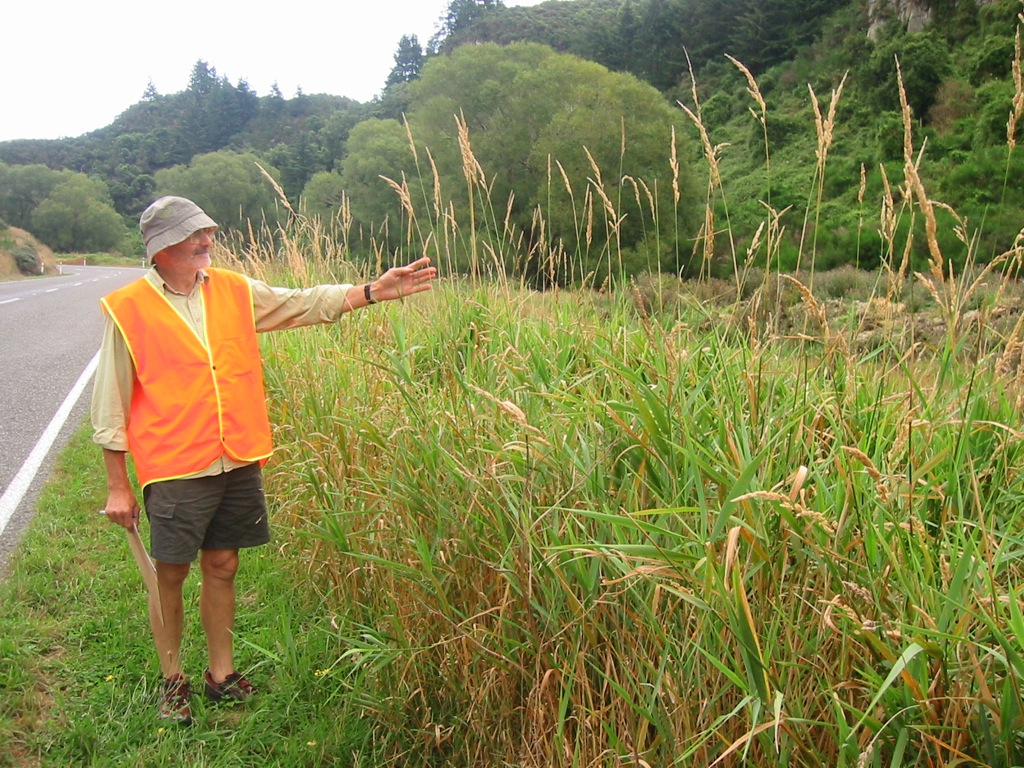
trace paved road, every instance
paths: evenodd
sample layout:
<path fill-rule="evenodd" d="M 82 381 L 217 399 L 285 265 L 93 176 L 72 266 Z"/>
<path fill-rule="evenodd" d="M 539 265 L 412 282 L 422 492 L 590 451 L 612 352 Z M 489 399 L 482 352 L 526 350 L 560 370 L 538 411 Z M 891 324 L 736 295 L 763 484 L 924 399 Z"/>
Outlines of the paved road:
<path fill-rule="evenodd" d="M 91 382 L 88 368 L 97 352 L 103 324 L 98 298 L 142 275 L 142 269 L 64 266 L 62 276 L 0 283 L 0 447 L 0 561 L 0 576 L 5 572 L 7 558 L 35 509 L 37 497 L 56 455 L 87 417 Z M 37 475 L 25 471 L 43 455 Z M 56 432 L 62 414 L 67 413 L 66 423 Z M 52 438 L 52 448 L 45 454 L 39 453 Z"/>

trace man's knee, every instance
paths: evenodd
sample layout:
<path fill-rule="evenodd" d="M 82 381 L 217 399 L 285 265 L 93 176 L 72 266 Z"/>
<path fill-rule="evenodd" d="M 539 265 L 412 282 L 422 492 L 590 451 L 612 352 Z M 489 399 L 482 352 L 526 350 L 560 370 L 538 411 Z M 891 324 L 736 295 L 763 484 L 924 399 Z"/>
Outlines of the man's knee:
<path fill-rule="evenodd" d="M 203 550 L 200 555 L 200 564 L 204 578 L 213 578 L 225 580 L 233 580 L 237 572 L 239 564 L 238 550 Z"/>
<path fill-rule="evenodd" d="M 158 561 L 155 564 L 159 583 L 163 587 L 181 588 L 190 571 L 190 564 L 186 564 L 169 563 Z"/>

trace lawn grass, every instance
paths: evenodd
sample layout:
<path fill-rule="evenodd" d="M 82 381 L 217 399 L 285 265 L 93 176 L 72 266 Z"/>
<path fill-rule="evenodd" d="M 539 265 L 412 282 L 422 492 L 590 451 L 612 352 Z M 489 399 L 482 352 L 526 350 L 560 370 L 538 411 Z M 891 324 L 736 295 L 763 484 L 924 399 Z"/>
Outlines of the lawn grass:
<path fill-rule="evenodd" d="M 145 616 L 145 592 L 122 532 L 96 513 L 105 502 L 105 480 L 98 451 L 83 428 L 60 458 L 0 589 L 0 766 L 238 766 L 373 765 L 369 727 L 346 693 L 353 682 L 337 662 L 342 653 L 330 616 L 307 590 L 297 589 L 284 563 L 288 554 L 275 544 L 243 553 L 240 573 L 236 655 L 240 668 L 265 690 L 245 709 L 215 707 L 196 696 L 193 727 L 166 726 L 155 716 L 159 673 Z M 183 659 L 186 670 L 199 680 L 205 665 L 205 649 L 197 613 L 198 570 L 186 584 L 187 617 Z"/>

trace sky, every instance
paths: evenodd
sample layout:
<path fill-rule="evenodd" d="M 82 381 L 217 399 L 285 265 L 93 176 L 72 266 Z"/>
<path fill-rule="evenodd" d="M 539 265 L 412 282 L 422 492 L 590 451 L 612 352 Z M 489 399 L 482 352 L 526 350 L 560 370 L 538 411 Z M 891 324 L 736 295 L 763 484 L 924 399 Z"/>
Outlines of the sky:
<path fill-rule="evenodd" d="M 367 102 L 380 92 L 392 68 L 400 37 L 415 34 L 425 46 L 448 6 L 448 0 L 283 0 L 274 3 L 213 0 L 164 2 L 149 0 L 97 0 L 88 4 L 71 0 L 14 0 L 3 11 L 3 39 L 0 45 L 0 140 L 72 138 L 109 125 L 121 113 L 141 99 L 150 81 L 161 95 L 185 91 L 195 62 L 202 60 L 233 84 L 244 78 L 259 96 L 268 95 L 274 82 L 289 99 L 300 89 L 305 94 L 325 93 Z M 543 0 L 505 0 L 506 7 L 535 5 Z"/>

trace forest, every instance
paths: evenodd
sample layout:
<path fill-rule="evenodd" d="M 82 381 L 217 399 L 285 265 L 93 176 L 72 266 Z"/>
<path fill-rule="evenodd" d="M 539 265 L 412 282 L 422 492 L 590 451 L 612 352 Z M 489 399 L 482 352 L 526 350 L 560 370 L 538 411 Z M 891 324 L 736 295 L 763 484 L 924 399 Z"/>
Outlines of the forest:
<path fill-rule="evenodd" d="M 406 34 L 396 45 L 394 68 L 375 99 L 367 104 L 328 94 L 259 95 L 243 80 L 231 84 L 210 61 L 196 61 L 186 91 L 161 95 L 151 86 L 110 125 L 74 139 L 0 142 L 0 224 L 26 229 L 57 252 L 141 252 L 134 222 L 150 200 L 169 192 L 193 196 L 231 233 L 267 226 L 270 232 L 296 212 L 318 218 L 357 263 L 375 259 L 426 236 L 416 223 L 448 216 L 466 230 L 469 214 L 484 243 L 511 239 L 529 253 L 542 241 L 568 253 L 586 250 L 591 234 L 580 221 L 595 201 L 613 203 L 621 218 L 615 229 L 620 271 L 630 275 L 652 268 L 684 276 L 732 270 L 736 253 L 752 242 L 766 208 L 789 220 L 776 266 L 789 270 L 799 264 L 802 243 L 813 237 L 819 266 L 877 266 L 882 236 L 863 219 L 904 163 L 900 87 L 914 116 L 922 175 L 968 225 L 972 256 L 981 259 L 1009 248 L 1021 226 L 1023 160 L 1011 151 L 1022 130 L 1009 116 L 1020 110 L 1019 0 L 916 0 L 928 23 L 914 30 L 893 3 L 863 0 L 775 0 L 754 4 L 730 0 L 549 0 L 536 6 L 507 8 L 500 0 L 451 0 L 430 41 Z M 730 236 L 708 248 L 706 144 L 714 149 L 723 192 L 710 202 L 717 221 L 726 222 Z M 834 110 L 827 179 L 817 179 L 815 115 Z M 561 283 L 612 270 L 595 251 L 573 273 L 548 276 Z M 510 266 L 536 279 L 536 260 Z M 468 244 L 457 268 L 468 271 L 473 258 Z M 815 198 L 814 222 L 806 221 L 810 198 Z"/>

